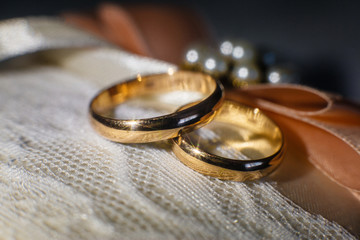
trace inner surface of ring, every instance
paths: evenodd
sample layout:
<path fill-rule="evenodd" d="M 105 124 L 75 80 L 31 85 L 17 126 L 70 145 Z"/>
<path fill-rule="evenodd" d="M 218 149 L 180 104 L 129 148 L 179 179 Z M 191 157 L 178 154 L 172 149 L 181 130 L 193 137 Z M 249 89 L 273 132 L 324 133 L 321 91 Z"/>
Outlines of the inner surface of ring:
<path fill-rule="evenodd" d="M 107 113 L 112 110 L 118 105 L 132 98 L 175 91 L 184 91 L 197 92 L 203 94 L 203 98 L 205 98 L 211 94 L 216 88 L 216 82 L 209 76 L 199 73 L 180 72 L 175 72 L 171 74 L 164 74 L 152 75 L 143 77 L 139 75 L 135 80 L 116 85 L 101 93 L 93 100 L 91 108 L 98 114 L 103 115 L 109 114 Z"/>
<path fill-rule="evenodd" d="M 196 130 L 183 136 L 185 142 L 190 145 L 194 152 L 201 151 L 205 154 L 210 154 L 206 157 L 216 158 L 217 156 L 234 160 L 254 160 L 266 158 L 276 153 L 281 149 L 283 142 L 281 131 L 278 126 L 256 108 L 252 108 L 239 104 L 235 104 L 225 101 L 219 112 L 215 117 L 212 122 L 202 128 Z"/>

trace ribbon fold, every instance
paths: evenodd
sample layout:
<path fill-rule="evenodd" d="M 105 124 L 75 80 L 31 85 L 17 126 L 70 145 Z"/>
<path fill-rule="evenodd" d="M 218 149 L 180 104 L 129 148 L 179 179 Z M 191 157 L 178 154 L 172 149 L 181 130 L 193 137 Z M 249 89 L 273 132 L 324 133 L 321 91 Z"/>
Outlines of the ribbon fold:
<path fill-rule="evenodd" d="M 324 93 L 308 87 L 297 85 L 284 84 L 280 85 L 261 85 L 251 86 L 245 89 L 229 90 L 226 93 L 226 97 L 263 110 L 275 121 L 281 126 L 286 124 L 292 128 L 301 140 L 306 152 L 308 158 L 311 163 L 327 176 L 342 186 L 350 190 L 356 197 L 360 198 L 360 108 L 356 104 L 347 102 L 338 96 Z"/>

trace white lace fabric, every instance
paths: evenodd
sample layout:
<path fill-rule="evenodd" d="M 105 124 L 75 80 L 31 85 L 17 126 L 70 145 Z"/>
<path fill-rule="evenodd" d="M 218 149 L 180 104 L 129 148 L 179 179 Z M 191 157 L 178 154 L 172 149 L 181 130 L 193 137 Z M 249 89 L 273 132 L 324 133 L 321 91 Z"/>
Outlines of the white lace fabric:
<path fill-rule="evenodd" d="M 60 52 L 48 53 L 47 58 L 57 57 L 57 64 L 45 64 L 40 61 L 20 66 L 1 68 L 0 74 L 0 239 L 7 239 L 283 239 L 355 239 L 352 235 L 337 223 L 329 221 L 319 215 L 310 214 L 279 193 L 270 182 L 260 181 L 244 183 L 223 181 L 197 173 L 182 164 L 171 151 L 171 144 L 164 142 L 149 144 L 119 144 L 104 139 L 93 131 L 88 120 L 88 103 L 95 93 L 115 80 L 124 80 L 140 73 L 164 72 L 172 65 L 139 57 L 111 48 L 74 51 L 70 58 L 62 57 Z M 86 68 L 81 64 L 86 61 Z"/>

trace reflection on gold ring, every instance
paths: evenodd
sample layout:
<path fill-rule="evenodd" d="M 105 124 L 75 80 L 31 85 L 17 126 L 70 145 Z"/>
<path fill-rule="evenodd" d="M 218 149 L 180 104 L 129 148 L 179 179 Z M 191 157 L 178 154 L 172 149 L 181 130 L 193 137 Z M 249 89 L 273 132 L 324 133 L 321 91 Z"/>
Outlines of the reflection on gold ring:
<path fill-rule="evenodd" d="M 173 140 L 174 142 L 173 150 L 176 155 L 184 164 L 197 171 L 203 174 L 226 180 L 240 181 L 257 179 L 266 175 L 275 169 L 281 162 L 284 150 L 284 141 L 282 133 L 278 126 L 258 109 L 245 106 L 235 102 L 226 100 L 211 123 L 203 128 L 187 134 L 181 134 Z"/>
<path fill-rule="evenodd" d="M 217 81 L 208 75 L 202 73 L 182 71 L 170 71 L 165 74 L 156 74 L 145 76 L 138 75 L 135 79 L 129 81 L 116 84 L 100 92 L 90 103 L 89 110 L 92 125 L 97 132 L 106 138 L 113 141 L 125 143 L 135 143 L 152 142 L 172 138 L 178 136 L 179 131 L 191 131 L 204 125 L 211 121 L 215 113 L 223 103 L 223 86 Z M 118 105 L 132 98 L 149 94 L 158 94 L 166 92 L 179 91 L 194 91 L 199 92 L 204 95 L 203 99 L 195 104 L 173 113 L 157 117 L 142 119 L 118 119 L 107 116 L 107 113 L 113 109 Z"/>

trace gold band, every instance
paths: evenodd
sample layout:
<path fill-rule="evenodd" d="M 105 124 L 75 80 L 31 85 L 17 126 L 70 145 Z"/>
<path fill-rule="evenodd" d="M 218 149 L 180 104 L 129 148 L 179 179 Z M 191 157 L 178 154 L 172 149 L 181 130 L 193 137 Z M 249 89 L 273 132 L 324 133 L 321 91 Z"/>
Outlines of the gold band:
<path fill-rule="evenodd" d="M 162 74 L 143 76 L 139 76 L 135 79 L 125 82 L 117 84 L 100 92 L 90 103 L 90 110 L 91 124 L 97 132 L 106 138 L 113 141 L 125 143 L 138 143 L 151 142 L 173 138 L 179 135 L 180 131 L 186 132 L 191 131 L 206 124 L 211 121 L 215 114 L 222 104 L 223 100 L 223 89 L 222 85 L 211 77 L 205 74 L 193 72 L 181 71 L 176 72 L 170 71 L 166 74 Z M 112 118 L 107 116 L 108 112 L 113 110 L 118 105 L 131 98 L 149 94 L 156 94 L 173 91 L 194 91 L 202 93 L 205 96 L 204 99 L 181 110 L 170 114 L 152 118 L 142 119 L 133 119 L 129 120 Z"/>
<path fill-rule="evenodd" d="M 283 136 L 279 127 L 258 109 L 245 106 L 235 102 L 226 100 L 211 123 L 204 128 L 207 129 L 214 123 L 216 123 L 212 130 L 226 135 L 219 140 L 222 143 L 220 150 L 225 148 L 235 150 L 238 154 L 233 154 L 232 158 L 220 156 L 219 151 L 214 144 L 214 139 L 207 140 L 201 140 L 199 131 L 203 131 L 202 129 L 186 134 L 180 134 L 177 138 L 173 139 L 174 143 L 173 150 L 175 154 L 184 164 L 197 171 L 203 174 L 226 180 L 240 181 L 257 179 L 266 175 L 276 168 L 281 161 L 284 150 L 284 143 Z M 209 137 L 214 137 L 214 134 Z"/>

